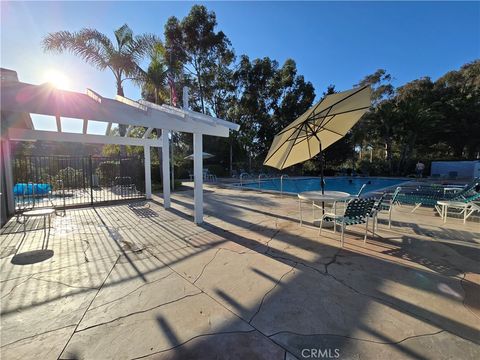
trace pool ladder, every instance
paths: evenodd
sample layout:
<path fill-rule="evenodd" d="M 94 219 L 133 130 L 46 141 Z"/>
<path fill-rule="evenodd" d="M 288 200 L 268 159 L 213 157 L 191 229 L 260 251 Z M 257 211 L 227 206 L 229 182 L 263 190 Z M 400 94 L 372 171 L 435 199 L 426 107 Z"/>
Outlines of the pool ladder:
<path fill-rule="evenodd" d="M 248 173 L 244 172 L 245 173 L 241 173 L 239 177 L 240 181 L 240 185 L 242 188 L 243 184 L 243 179 L 246 178 L 250 177 L 250 175 Z"/>
<path fill-rule="evenodd" d="M 259 173 L 258 180 L 258 186 L 260 190 L 261 186 L 261 179 L 262 177 L 266 179 L 269 177 L 266 174 L 262 173 L 260 175 Z"/>
<path fill-rule="evenodd" d="M 280 192 L 282 196 L 283 194 L 283 180 L 284 178 L 288 178 L 290 176 L 286 175 L 281 175 L 280 180 Z"/>

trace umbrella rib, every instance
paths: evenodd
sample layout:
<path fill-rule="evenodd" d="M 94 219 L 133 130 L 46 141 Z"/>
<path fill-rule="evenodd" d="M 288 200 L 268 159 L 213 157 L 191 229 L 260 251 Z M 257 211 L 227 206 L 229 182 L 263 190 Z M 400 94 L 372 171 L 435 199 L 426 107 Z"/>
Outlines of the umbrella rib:
<path fill-rule="evenodd" d="M 277 136 L 282 134 L 286 132 L 287 131 L 294 129 L 298 129 L 298 127 L 300 127 L 304 124 L 302 123 L 304 122 L 300 123 L 299 124 L 292 127 L 288 127 L 280 131 L 277 135 Z"/>
<path fill-rule="evenodd" d="M 264 162 L 265 163 L 269 161 L 280 149 L 284 144 L 291 140 L 292 137 L 295 132 L 291 132 L 293 133 L 279 146 L 278 147 Z M 297 139 L 299 134 L 300 133 L 297 133 Z M 280 133 L 276 135 L 280 135 Z"/>
<path fill-rule="evenodd" d="M 310 140 L 308 139 L 312 137 L 310 135 L 310 137 L 308 135 L 308 133 L 306 137 L 308 152 L 309 152 L 309 156 L 310 160 L 312 158 L 310 146 L 309 141 Z"/>
<path fill-rule="evenodd" d="M 329 106 L 329 110 L 325 116 L 325 118 L 329 114 L 333 107 L 340 103 L 357 94 L 362 91 L 368 87 L 369 87 L 369 85 L 365 85 L 365 86 L 356 91 L 349 95 L 341 99 Z"/>
<path fill-rule="evenodd" d="M 325 129 L 325 127 L 328 123 L 334 119 L 336 115 L 332 115 L 331 117 L 325 124 L 321 125 L 320 124 L 319 127 L 317 129 L 318 132 L 320 128 L 320 126 L 322 126 L 323 129 Z"/>
<path fill-rule="evenodd" d="M 362 91 L 370 86 L 371 85 L 365 85 L 365 86 L 356 91 L 342 99 L 337 101 L 337 102 L 331 105 L 330 107 L 332 107 L 336 105 L 341 102 L 342 102 L 355 95 Z"/>
<path fill-rule="evenodd" d="M 370 108 L 370 106 L 366 106 L 364 107 L 356 108 L 354 109 L 341 112 L 325 115 L 309 118 L 309 120 L 315 120 L 319 119 L 323 117 L 324 118 L 328 116 L 332 116 L 345 114 L 351 112 L 368 109 Z"/>
<path fill-rule="evenodd" d="M 328 131 L 336 134 L 342 137 L 345 136 L 345 135 L 334 131 L 326 128 L 323 128 L 322 131 Z"/>
<path fill-rule="evenodd" d="M 323 121 L 327 118 L 325 117 L 329 116 L 330 112 L 333 108 L 333 104 L 328 110 L 326 114 L 323 118 L 319 125 L 318 124 L 318 128 L 317 126 L 315 130 L 317 133 L 318 131 L 323 125 Z M 335 115 L 332 116 L 332 117 L 333 118 Z M 331 120 L 330 118 L 329 122 Z"/>
<path fill-rule="evenodd" d="M 308 137 L 308 133 L 307 135 L 298 136 L 298 139 L 305 139 L 303 138 Z M 296 140 L 296 139 L 291 138 L 286 140 L 285 139 L 285 143 L 289 141 Z"/>
<path fill-rule="evenodd" d="M 288 154 L 286 155 L 281 168 L 282 170 L 292 150 L 295 145 L 295 141 L 298 139 L 299 133 L 300 132 L 298 132 L 295 140 L 293 144 L 290 148 Z"/>
<path fill-rule="evenodd" d="M 316 105 L 314 109 L 312 109 L 312 113 L 314 113 L 316 110 L 325 99 L 326 97 L 327 96 L 323 97 L 317 105 Z"/>

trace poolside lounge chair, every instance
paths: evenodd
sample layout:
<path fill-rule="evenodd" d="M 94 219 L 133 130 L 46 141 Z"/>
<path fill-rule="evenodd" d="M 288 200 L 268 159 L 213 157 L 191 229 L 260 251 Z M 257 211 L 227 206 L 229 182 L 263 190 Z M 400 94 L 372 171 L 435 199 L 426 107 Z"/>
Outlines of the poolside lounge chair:
<path fill-rule="evenodd" d="M 401 204 L 410 204 L 415 205 L 411 212 L 413 212 L 423 205 L 433 207 L 441 214 L 440 208 L 437 203 L 439 201 L 462 201 L 478 193 L 476 190 L 480 184 L 479 180 L 477 178 L 473 183 L 469 184 L 466 188 L 456 193 L 444 193 L 443 188 L 427 187 L 418 187 L 413 191 L 399 194 L 397 198 Z"/>
<path fill-rule="evenodd" d="M 333 222 L 334 232 L 335 233 L 337 224 L 341 226 L 341 246 L 344 247 L 344 230 L 346 226 L 362 224 L 366 224 L 365 230 L 364 243 L 366 243 L 368 228 L 368 223 L 375 201 L 372 197 L 368 199 L 352 199 L 347 205 L 344 215 L 339 215 L 328 213 L 323 214 L 320 223 L 319 234 L 321 234 L 324 220 Z"/>

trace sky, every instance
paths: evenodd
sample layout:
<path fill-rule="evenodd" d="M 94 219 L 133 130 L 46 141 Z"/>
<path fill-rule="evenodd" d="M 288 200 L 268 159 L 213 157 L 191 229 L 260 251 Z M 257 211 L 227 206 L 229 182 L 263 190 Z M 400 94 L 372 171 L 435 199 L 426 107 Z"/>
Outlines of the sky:
<path fill-rule="evenodd" d="M 251 59 L 269 56 L 281 64 L 290 57 L 296 61 L 298 72 L 314 85 L 318 99 L 329 84 L 334 84 L 337 90 L 346 90 L 376 69 L 384 68 L 392 75 L 397 86 L 426 75 L 435 80 L 446 72 L 455 69 L 466 63 L 480 58 L 480 2 L 355 2 L 201 2 L 217 14 L 218 29 L 223 31 L 231 41 L 237 55 L 247 54 Z M 106 97 L 115 97 L 116 89 L 113 75 L 107 71 L 99 71 L 71 54 L 44 53 L 41 46 L 42 38 L 48 33 L 62 30 L 77 31 L 84 27 L 94 28 L 113 38 L 113 31 L 126 22 L 136 34 L 154 33 L 163 37 L 164 25 L 169 16 L 184 18 L 194 2 L 7 2 L 1 1 L 1 67 L 17 71 L 20 81 L 36 84 L 45 82 L 52 78 L 52 73 L 63 74 L 66 89 L 82 92 L 89 88 Z M 125 96 L 137 100 L 142 92 L 134 84 L 126 83 Z M 38 120 L 47 131 L 52 126 Z M 78 132 L 78 125 L 72 131 Z"/>

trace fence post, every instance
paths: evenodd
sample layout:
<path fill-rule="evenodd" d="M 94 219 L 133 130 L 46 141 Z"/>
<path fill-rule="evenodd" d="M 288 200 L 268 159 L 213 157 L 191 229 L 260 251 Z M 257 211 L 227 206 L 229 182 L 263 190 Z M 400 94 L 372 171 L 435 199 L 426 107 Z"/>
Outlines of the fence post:
<path fill-rule="evenodd" d="M 92 161 L 92 157 L 93 156 L 89 155 L 89 164 L 90 182 L 90 189 L 91 205 L 93 206 L 94 201 L 93 194 L 93 170 Z"/>

